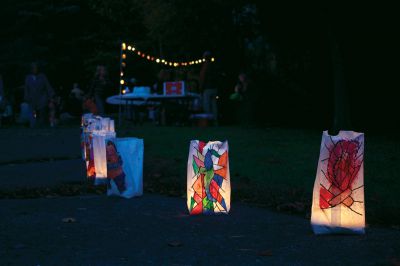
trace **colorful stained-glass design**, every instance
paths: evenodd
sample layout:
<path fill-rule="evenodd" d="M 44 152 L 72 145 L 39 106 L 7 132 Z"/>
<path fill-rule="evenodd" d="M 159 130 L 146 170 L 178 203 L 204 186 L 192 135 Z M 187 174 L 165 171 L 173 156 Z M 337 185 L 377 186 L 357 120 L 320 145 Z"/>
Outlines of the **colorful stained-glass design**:
<path fill-rule="evenodd" d="M 227 142 L 210 142 L 206 143 L 201 141 L 192 141 L 191 144 L 188 163 L 188 206 L 190 214 L 202 214 L 225 213 L 229 213 L 230 203 L 230 185 L 229 174 L 228 151 L 228 146 Z"/>

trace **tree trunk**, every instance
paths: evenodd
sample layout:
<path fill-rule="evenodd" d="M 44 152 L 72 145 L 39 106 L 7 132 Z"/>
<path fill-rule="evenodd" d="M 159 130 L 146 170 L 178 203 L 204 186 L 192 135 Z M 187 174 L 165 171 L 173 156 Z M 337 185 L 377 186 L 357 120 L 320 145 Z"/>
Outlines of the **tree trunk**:
<path fill-rule="evenodd" d="M 351 130 L 350 111 L 348 100 L 348 92 L 346 88 L 344 73 L 342 56 L 340 52 L 339 46 L 335 37 L 331 34 L 331 41 L 332 63 L 333 75 L 334 97 L 334 118 L 333 129 L 335 133 L 339 132 L 341 130 Z"/>

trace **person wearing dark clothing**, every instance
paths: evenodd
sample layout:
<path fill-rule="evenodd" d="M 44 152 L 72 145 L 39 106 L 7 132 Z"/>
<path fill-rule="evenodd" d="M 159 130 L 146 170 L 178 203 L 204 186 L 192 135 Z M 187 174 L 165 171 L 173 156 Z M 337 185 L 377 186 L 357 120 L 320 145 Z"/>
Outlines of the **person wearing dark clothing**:
<path fill-rule="evenodd" d="M 37 121 L 41 124 L 45 124 L 48 119 L 48 107 L 50 99 L 54 96 L 54 92 L 45 74 L 39 72 L 38 64 L 31 64 L 31 74 L 27 75 L 25 80 L 25 84 L 24 101 L 29 105 L 31 116 L 30 122 L 30 126 L 33 127 Z"/>
<path fill-rule="evenodd" d="M 201 68 L 200 72 L 199 83 L 200 89 L 203 93 L 203 108 L 205 113 L 212 114 L 215 121 L 217 121 L 218 117 L 216 97 L 217 97 L 217 84 L 218 82 L 216 73 L 217 74 L 211 61 L 211 53 L 207 51 L 202 55 L 205 60 Z"/>
<path fill-rule="evenodd" d="M 95 102 L 97 109 L 99 115 L 103 115 L 105 110 L 104 103 L 104 98 L 105 98 L 108 91 L 111 86 L 111 83 L 109 79 L 108 80 L 107 70 L 105 66 L 99 65 L 97 67 L 95 75 L 90 86 L 89 94 L 94 97 Z"/>
<path fill-rule="evenodd" d="M 81 116 L 82 114 L 82 106 L 84 98 L 84 92 L 79 88 L 79 84 L 78 83 L 74 83 L 73 85 L 73 89 L 71 90 L 67 100 L 66 106 L 66 110 L 70 115 L 75 116 Z"/>

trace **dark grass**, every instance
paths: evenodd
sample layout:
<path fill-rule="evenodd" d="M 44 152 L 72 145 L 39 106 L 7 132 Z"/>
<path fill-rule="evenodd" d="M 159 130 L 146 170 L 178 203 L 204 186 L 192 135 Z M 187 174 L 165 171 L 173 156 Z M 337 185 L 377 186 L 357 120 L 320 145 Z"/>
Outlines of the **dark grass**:
<path fill-rule="evenodd" d="M 145 143 L 144 183 L 146 191 L 185 197 L 186 193 L 186 172 L 189 143 L 191 139 L 210 140 L 228 140 L 230 151 L 230 166 L 232 190 L 232 202 L 241 201 L 277 210 L 300 214 L 309 217 L 313 186 L 315 178 L 322 132 L 313 130 L 269 128 L 265 129 L 232 127 L 210 127 L 206 128 L 190 127 L 160 127 L 149 125 L 135 127 L 127 125 L 118 130 L 119 137 L 131 136 L 143 138 Z M 367 131 L 365 145 L 365 195 L 367 219 L 368 224 L 391 226 L 396 226 L 400 224 L 400 142 L 376 135 L 370 136 Z"/>
<path fill-rule="evenodd" d="M 144 174 L 144 186 L 146 192 L 153 192 L 171 196 L 186 197 L 186 172 L 189 143 L 191 139 L 212 140 L 229 140 L 230 164 L 233 209 L 236 201 L 240 201 L 274 210 L 294 213 L 309 218 L 313 188 L 318 160 L 322 131 L 312 130 L 269 128 L 213 127 L 204 128 L 192 127 L 159 127 L 151 125 L 132 126 L 127 123 L 122 127 L 117 127 L 118 137 L 138 137 L 144 139 L 145 147 Z M 396 135 L 380 136 L 373 132 L 365 132 L 365 196 L 367 220 L 368 224 L 400 227 L 400 141 Z M 105 187 L 94 187 L 82 180 L 79 184 L 66 184 L 53 188 L 29 188 L 6 191 L 0 191 L 0 198 L 24 198 L 70 196 L 86 194 L 103 194 Z M 22 164 L 32 161 L 43 161 L 69 158 L 35 158 L 34 160 L 6 161 L 1 164 L 17 163 Z M 32 135 L 43 134 L 43 130 L 29 132 L 22 129 L 15 134 Z M 61 126 L 67 128 L 78 127 L 78 121 Z M 57 129 L 45 132 L 55 134 Z"/>

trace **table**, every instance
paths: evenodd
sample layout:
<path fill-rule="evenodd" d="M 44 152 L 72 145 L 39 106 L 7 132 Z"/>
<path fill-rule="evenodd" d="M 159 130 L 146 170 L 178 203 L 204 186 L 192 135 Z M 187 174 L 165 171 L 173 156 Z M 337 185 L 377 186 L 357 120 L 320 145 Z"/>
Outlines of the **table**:
<path fill-rule="evenodd" d="M 127 107 L 124 109 L 128 111 L 128 107 L 133 107 L 133 111 L 135 114 L 135 118 L 138 111 L 139 107 L 149 107 L 160 106 L 169 101 L 171 102 L 175 101 L 179 101 L 181 105 L 186 105 L 188 106 L 193 103 L 193 101 L 197 99 L 200 100 L 200 94 L 192 93 L 188 93 L 184 95 L 170 95 L 148 94 L 136 94 L 130 93 L 132 94 L 117 95 L 107 98 L 106 102 L 110 104 L 123 105 Z M 119 113 L 120 124 L 122 120 L 121 117 L 121 113 Z M 127 114 L 125 111 L 125 115 Z"/>

